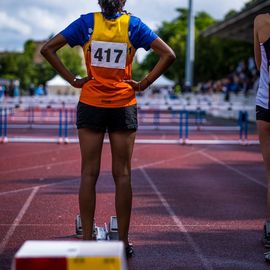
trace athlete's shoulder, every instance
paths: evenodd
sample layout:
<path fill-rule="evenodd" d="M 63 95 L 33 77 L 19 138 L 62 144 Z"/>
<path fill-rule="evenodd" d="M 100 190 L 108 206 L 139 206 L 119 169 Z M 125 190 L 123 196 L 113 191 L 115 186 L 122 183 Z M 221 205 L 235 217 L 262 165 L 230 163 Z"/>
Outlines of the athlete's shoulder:
<path fill-rule="evenodd" d="M 68 43 L 71 47 L 73 47 L 77 45 L 83 46 L 89 39 L 93 31 L 93 23 L 94 25 L 93 13 L 90 13 L 86 14 L 82 14 L 78 19 L 74 21 L 62 31 L 61 32 L 61 33 L 66 39 Z"/>
<path fill-rule="evenodd" d="M 256 16 L 254 20 L 254 25 L 257 26 L 261 26 L 265 24 L 266 23 L 270 23 L 270 15 L 268 14 L 260 14 Z"/>
<path fill-rule="evenodd" d="M 92 11 L 91 13 L 83 14 L 80 16 L 80 18 L 82 21 L 83 22 L 88 24 L 92 22 L 93 20 L 94 14 Z"/>
<path fill-rule="evenodd" d="M 141 24 L 142 22 L 140 18 L 133 15 L 130 15 L 130 23 L 134 26 Z"/>

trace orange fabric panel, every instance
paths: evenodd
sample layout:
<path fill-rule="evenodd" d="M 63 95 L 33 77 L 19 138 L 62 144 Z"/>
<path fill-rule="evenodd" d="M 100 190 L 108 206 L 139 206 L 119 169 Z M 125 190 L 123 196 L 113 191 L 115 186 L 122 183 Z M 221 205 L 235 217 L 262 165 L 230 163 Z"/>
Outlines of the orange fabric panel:
<path fill-rule="evenodd" d="M 93 106 L 102 107 L 107 107 L 111 108 L 128 106 L 136 104 L 135 92 L 130 85 L 122 81 L 124 80 L 132 78 L 132 62 L 136 51 L 131 44 L 129 40 L 128 34 L 129 20 L 130 16 L 125 14 L 114 20 L 106 20 L 101 13 L 95 13 L 94 18 L 94 31 L 90 40 L 84 46 L 84 53 L 87 70 L 89 76 L 93 77 L 93 79 L 84 85 L 81 93 L 80 100 L 82 102 Z M 112 68 L 92 66 L 91 63 L 91 45 L 93 41 L 100 41 L 118 43 L 123 43 L 127 44 L 127 56 L 125 69 Z"/>

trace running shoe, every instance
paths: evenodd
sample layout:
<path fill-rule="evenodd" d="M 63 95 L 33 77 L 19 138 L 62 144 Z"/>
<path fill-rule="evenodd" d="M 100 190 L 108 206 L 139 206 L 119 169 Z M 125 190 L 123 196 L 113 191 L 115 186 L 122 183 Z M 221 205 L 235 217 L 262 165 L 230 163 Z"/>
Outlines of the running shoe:
<path fill-rule="evenodd" d="M 130 243 L 126 246 L 125 250 L 127 259 L 128 258 L 129 258 L 133 256 L 134 254 L 134 249 L 132 244 Z"/>
<path fill-rule="evenodd" d="M 270 248 L 270 222 L 269 220 L 267 221 L 266 222 L 264 226 L 262 241 L 263 245 L 267 248 Z"/>
<path fill-rule="evenodd" d="M 270 252 L 269 251 L 265 253 L 264 252 L 265 260 L 268 262 L 270 262 Z"/>

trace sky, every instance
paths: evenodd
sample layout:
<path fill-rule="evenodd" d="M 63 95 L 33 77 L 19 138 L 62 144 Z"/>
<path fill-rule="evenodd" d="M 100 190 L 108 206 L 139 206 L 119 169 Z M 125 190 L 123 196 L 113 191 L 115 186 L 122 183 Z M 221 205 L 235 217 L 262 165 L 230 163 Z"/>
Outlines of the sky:
<path fill-rule="evenodd" d="M 51 34 L 55 34 L 63 29 L 82 14 L 99 10 L 98 0 L 0 0 L 0 51 L 21 51 L 23 47 L 24 42 L 29 39 L 40 40 L 46 40 Z M 127 0 L 126 6 L 126 10 L 139 17 L 150 27 L 154 30 L 164 21 L 169 21 L 176 17 L 176 8 L 188 6 L 188 0 Z M 194 12 L 205 11 L 215 18 L 221 20 L 230 9 L 240 10 L 248 0 L 194 0 Z"/>

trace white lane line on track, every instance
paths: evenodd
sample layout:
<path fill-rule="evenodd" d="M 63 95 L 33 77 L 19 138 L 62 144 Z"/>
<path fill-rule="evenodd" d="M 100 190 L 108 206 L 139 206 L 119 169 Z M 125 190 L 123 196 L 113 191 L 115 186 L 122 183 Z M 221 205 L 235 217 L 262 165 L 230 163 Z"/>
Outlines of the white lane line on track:
<path fill-rule="evenodd" d="M 243 222 L 237 226 L 225 224 L 218 224 L 220 225 L 215 224 L 203 225 L 205 224 L 199 225 L 201 224 L 184 224 L 184 227 L 199 228 L 204 228 L 215 229 L 215 231 L 221 230 L 224 231 L 224 230 L 229 231 L 233 231 L 237 230 L 246 231 L 254 230 L 261 231 L 261 228 L 255 225 L 247 226 L 243 228 L 244 222 Z M 69 227 L 74 227 L 74 223 L 66 224 L 47 224 L 43 223 L 37 224 L 28 224 L 22 223 L 24 224 L 18 224 L 17 227 Z M 135 227 L 140 228 L 138 227 L 150 228 L 150 229 L 154 227 L 159 228 L 166 228 L 164 227 L 171 228 L 178 228 L 178 224 L 133 224 L 129 226 L 131 227 Z M 0 227 L 5 227 L 10 226 L 13 224 L 0 224 Z"/>
<path fill-rule="evenodd" d="M 15 219 L 13 223 L 10 227 L 3 240 L 1 241 L 0 246 L 0 255 L 2 254 L 5 248 L 9 241 L 23 217 L 27 211 L 31 203 L 39 189 L 39 187 L 35 187 L 32 191 Z"/>
<path fill-rule="evenodd" d="M 28 167 L 16 169 L 9 170 L 5 171 L 1 171 L 0 174 L 1 175 L 5 174 L 14 173 L 22 172 L 30 170 L 39 169 L 44 167 L 45 168 L 49 166 L 50 167 L 66 164 L 71 163 L 78 162 L 78 159 L 73 159 L 75 160 L 71 160 L 58 162 L 51 163 L 39 165 Z"/>
<path fill-rule="evenodd" d="M 40 156 L 41 154 L 54 153 L 57 151 L 54 147 L 53 149 L 49 150 L 40 151 L 32 152 L 20 153 L 16 155 L 8 156 L 4 155 L 3 157 L 0 157 L 0 161 L 2 158 L 5 162 L 6 161 L 9 159 L 11 159 L 13 161 L 17 158 L 26 158 L 24 157 L 29 156 L 34 157 L 32 156 L 36 155 Z M 75 147 L 75 145 L 70 145 L 69 148 L 64 148 L 57 150 L 60 151 L 72 150 L 73 148 L 77 148 L 77 146 Z M 65 145 L 64 147 L 66 147 Z"/>
<path fill-rule="evenodd" d="M 265 188 L 267 188 L 267 186 L 266 184 L 259 181 L 255 178 L 233 167 L 227 164 L 221 160 L 207 153 L 203 150 L 198 152 L 200 153 L 200 154 L 213 161 L 221 165 L 229 170 L 230 170 L 244 177 L 254 183 Z"/>
<path fill-rule="evenodd" d="M 248 257 L 245 261 L 243 260 L 232 259 L 221 257 L 223 258 L 210 258 L 211 263 L 215 265 L 216 268 L 229 269 L 260 269 L 264 266 L 263 262 L 259 263 L 254 261 L 254 257 L 251 257 L 251 255 L 249 259 Z"/>
<path fill-rule="evenodd" d="M 57 185 L 63 184 L 70 183 L 77 181 L 81 180 L 79 179 L 81 178 L 77 178 L 69 180 L 68 180 L 57 182 L 52 183 L 43 185 L 34 186 L 27 188 L 18 189 L 9 191 L 1 192 L 0 191 L 0 196 L 6 195 L 14 193 L 18 193 L 20 192 L 27 191 L 31 190 L 35 188 L 44 188 L 52 186 Z"/>
<path fill-rule="evenodd" d="M 168 162 L 177 160 L 178 159 L 186 158 L 195 154 L 199 153 L 202 150 L 198 150 L 196 151 L 190 152 L 186 154 L 177 156 L 173 158 L 168 159 L 154 162 L 143 165 L 140 165 L 136 167 L 132 168 L 133 171 L 141 168 L 145 168 L 157 165 Z M 76 179 L 68 180 L 60 182 L 52 183 L 45 185 L 31 186 L 33 187 L 19 189 L 2 192 L 0 192 L 0 196 L 15 193 L 31 190 L 35 187 L 38 187 L 43 188 L 58 184 L 71 182 L 74 181 L 80 180 L 80 178 L 78 178 Z M 102 172 L 102 174 L 112 174 L 109 172 Z"/>
<path fill-rule="evenodd" d="M 199 153 L 203 150 L 205 150 L 205 148 L 198 150 L 189 152 L 185 154 L 182 154 L 178 156 L 168 159 L 162 160 L 157 161 L 143 165 L 139 165 L 139 166 L 133 168 L 132 170 L 140 169 L 145 168 L 146 168 L 158 165 L 169 162 L 174 161 L 179 159 L 183 159 L 188 157 Z"/>
<path fill-rule="evenodd" d="M 196 244 L 191 235 L 190 235 L 181 221 L 177 216 L 167 201 L 163 196 L 159 190 L 145 170 L 144 168 L 140 168 L 140 170 L 143 175 L 155 193 L 170 216 L 181 232 L 182 232 L 190 246 L 191 246 L 202 263 L 205 270 L 213 270 L 213 268 L 207 258 L 203 256 L 202 252 L 198 245 Z"/>

